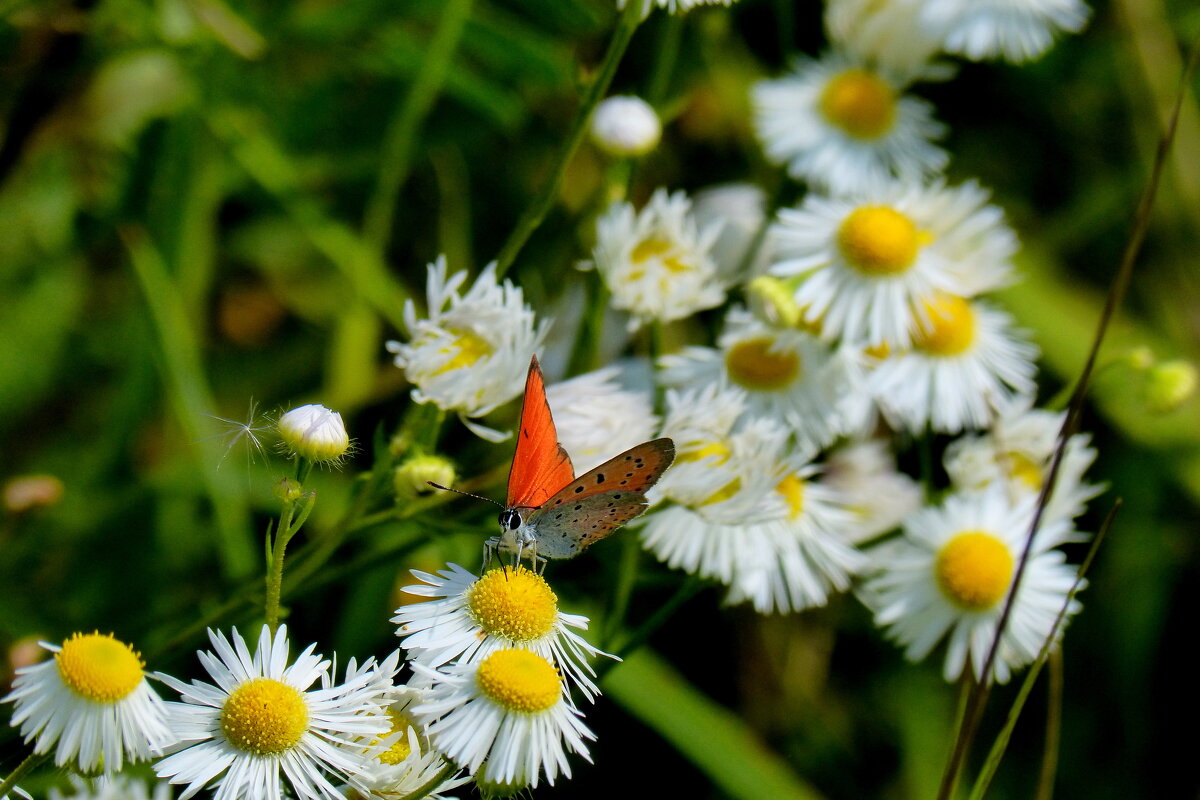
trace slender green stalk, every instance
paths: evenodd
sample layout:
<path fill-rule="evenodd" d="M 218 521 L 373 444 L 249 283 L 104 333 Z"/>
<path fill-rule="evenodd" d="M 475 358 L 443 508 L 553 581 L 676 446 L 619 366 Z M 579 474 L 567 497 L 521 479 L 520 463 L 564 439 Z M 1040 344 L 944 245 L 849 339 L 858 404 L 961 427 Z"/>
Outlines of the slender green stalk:
<path fill-rule="evenodd" d="M 1031 552 L 1034 537 L 1041 524 L 1042 516 L 1055 485 L 1068 441 L 1078 428 L 1091 378 L 1110 323 L 1127 290 L 1137 258 L 1149 227 L 1151 213 L 1171 143 L 1175 138 L 1181 106 L 1200 58 L 1200 37 L 1193 41 L 1168 124 L 1160 137 L 1154 161 L 1133 219 L 1133 225 L 1116 274 L 1110 286 L 1088 357 L 1077 382 L 1067 414 L 1059 434 L 1058 444 L 1044 482 L 1026 540 L 1015 570 L 1007 601 L 1002 609 L 982 672 L 985 677 L 990 676 Z M 972 693 L 968 707 L 943 774 L 938 796 L 939 800 L 949 800 L 953 797 L 986 704 L 990 681 L 985 678 Z"/>
<path fill-rule="evenodd" d="M 655 52 L 655 58 L 650 79 L 645 91 L 645 100 L 654 107 L 661 105 L 666 96 L 667 90 L 678 59 L 681 45 L 685 15 L 679 14 L 670 14 L 659 21 L 661 34 Z"/>
<path fill-rule="evenodd" d="M 496 273 L 498 277 L 505 274 L 534 231 L 538 228 L 553 205 L 570 162 L 583 139 L 594 109 L 608 90 L 623 55 L 641 20 L 641 2 L 630 0 L 620 17 L 597 75 L 588 88 L 548 182 L 527 208 L 498 254 Z"/>
<path fill-rule="evenodd" d="M 1061 740 L 1063 692 L 1064 684 L 1063 656 L 1061 650 L 1055 650 L 1049 657 L 1049 681 L 1045 741 L 1043 751 L 1043 760 L 1035 800 L 1051 800 L 1057 769 Z"/>
<path fill-rule="evenodd" d="M 1101 545 L 1108 535 L 1122 502 L 1119 498 L 1108 514 L 1092 543 L 1071 589 L 1057 616 L 1036 660 L 1031 666 L 1023 681 L 1019 691 L 1010 708 L 1004 725 L 997 735 L 969 796 L 969 800 L 982 800 L 999 766 L 1023 707 L 1052 651 L 1052 647 L 1059 639 L 1058 632 L 1073 601 L 1092 565 Z M 1048 718 L 1047 729 L 1046 756 L 1039 785 L 1043 787 L 1048 779 L 1052 785 L 1053 776 L 1049 766 L 1050 761 L 1056 765 L 1058 745 L 1058 722 L 1054 722 L 1054 731 Z M 1061 700 L 1061 686 L 1051 692 Z M 1052 744 L 1055 755 L 1052 760 L 1050 753 Z"/>
<path fill-rule="evenodd" d="M 618 566 L 615 587 L 606 615 L 600 638 L 601 649 L 606 649 L 622 625 L 626 615 L 637 577 L 641 545 L 636 536 L 629 535 L 623 537 L 621 558 Z"/>
<path fill-rule="evenodd" d="M 220 454 L 201 429 L 200 420 L 215 416 L 215 404 L 204 371 L 200 347 L 178 288 L 172 279 L 161 254 L 144 229 L 127 226 L 119 230 L 151 316 L 161 355 L 163 380 L 171 398 L 176 418 L 192 446 L 198 477 L 212 505 L 217 524 L 217 542 L 223 570 L 229 576 L 245 576 L 253 572 L 254 561 L 249 543 L 249 514 L 243 498 L 217 470 L 221 459 Z"/>
<path fill-rule="evenodd" d="M 687 579 L 680 585 L 675 594 L 630 635 L 617 652 L 618 657 L 624 658 L 642 646 L 654 632 L 669 620 L 680 607 L 703 588 L 704 580 L 690 574 Z M 616 662 L 606 661 L 596 666 L 601 678 Z"/>
<path fill-rule="evenodd" d="M 50 753 L 44 753 L 40 754 L 34 753 L 26 757 L 3 782 L 0 782 L 0 798 L 5 798 L 16 786 L 19 780 L 43 762 L 49 758 Z"/>
<path fill-rule="evenodd" d="M 472 0 L 445 0 L 439 22 L 414 81 L 389 124 L 385 135 L 375 188 L 367 204 L 364 223 L 364 238 L 380 253 L 385 253 L 389 243 L 398 195 L 411 169 L 412 156 L 420 129 L 443 85 L 470 13 Z"/>

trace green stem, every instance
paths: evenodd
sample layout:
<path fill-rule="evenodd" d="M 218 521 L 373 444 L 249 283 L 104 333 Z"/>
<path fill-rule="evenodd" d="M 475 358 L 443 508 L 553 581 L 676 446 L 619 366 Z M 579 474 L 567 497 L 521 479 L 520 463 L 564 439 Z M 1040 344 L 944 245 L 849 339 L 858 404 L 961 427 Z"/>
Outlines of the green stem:
<path fill-rule="evenodd" d="M 49 758 L 49 753 L 33 753 L 26 757 L 3 782 L 0 782 L 0 798 L 4 798 L 11 791 L 15 788 L 19 780 L 36 767 Z"/>
<path fill-rule="evenodd" d="M 642 646 L 657 629 L 667 622 L 680 607 L 703 588 L 705 581 L 695 576 L 690 576 L 680 585 L 675 594 L 631 634 L 629 638 L 616 653 L 620 658 L 624 658 Z M 599 677 L 613 667 L 617 662 L 606 661 L 597 665 Z"/>
<path fill-rule="evenodd" d="M 608 610 L 600 639 L 602 649 L 606 650 L 624 621 L 636 581 L 641 544 L 636 536 L 628 535 L 623 538 L 623 548 L 617 574 L 615 590 Z"/>
<path fill-rule="evenodd" d="M 283 568 L 286 546 L 291 536 L 292 521 L 295 505 L 290 501 L 286 501 L 282 510 L 276 530 L 267 573 L 264 609 L 266 622 L 273 635 L 278 628 L 279 618 L 280 593 L 282 584 Z"/>
<path fill-rule="evenodd" d="M 389 243 L 398 195 L 411 169 L 412 155 L 421 124 L 427 116 L 442 87 L 470 13 L 472 0 L 445 0 L 442 15 L 416 77 L 402 103 L 391 120 L 385 135 L 375 189 L 368 202 L 364 224 L 364 238 L 381 253 L 385 252 Z"/>
<path fill-rule="evenodd" d="M 447 760 L 445 766 L 434 777 L 410 794 L 405 795 L 404 800 L 420 800 L 430 795 L 444 782 L 462 768 Z"/>
<path fill-rule="evenodd" d="M 504 275 L 528 240 L 544 219 L 554 202 L 571 160 L 583 139 L 593 111 L 610 86 L 618 65 L 641 20 L 642 2 L 631 0 L 619 19 L 598 74 L 587 90 L 570 132 L 560 152 L 551 177 L 540 193 L 529 205 L 497 256 L 497 278 Z"/>

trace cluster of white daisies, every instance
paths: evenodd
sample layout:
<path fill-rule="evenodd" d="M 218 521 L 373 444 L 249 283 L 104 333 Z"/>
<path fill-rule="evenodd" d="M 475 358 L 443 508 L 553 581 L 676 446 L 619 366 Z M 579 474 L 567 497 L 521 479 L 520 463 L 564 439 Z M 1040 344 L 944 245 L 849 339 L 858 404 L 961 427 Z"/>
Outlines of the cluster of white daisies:
<path fill-rule="evenodd" d="M 349 661 L 343 674 L 311 645 L 291 659 L 286 625 L 273 632 L 264 624 L 253 653 L 239 632 L 208 631 L 212 649 L 197 654 L 211 681 L 184 682 L 159 671 L 149 677 L 179 694 L 179 701 L 163 701 L 147 679 L 140 653 L 108 634 L 76 634 L 59 645 L 42 643 L 54 657 L 18 670 L 11 693 L 2 700 L 15 704 L 12 722 L 40 756 L 53 753 L 55 765 L 76 771 L 71 798 L 150 797 L 146 782 L 122 771 L 127 763 L 154 759 L 153 770 L 162 781 L 153 790 L 154 800 L 167 800 L 170 784 L 184 785 L 181 800 L 207 789 L 219 800 L 252 800 L 439 797 L 470 780 L 491 796 L 508 796 L 570 774 L 569 752 L 588 758 L 587 740 L 593 739 L 574 696 L 593 701 L 598 693 L 589 659 L 602 654 L 572 629 L 587 629 L 587 618 L 559 612 L 556 596 L 542 577 L 522 567 L 494 569 L 479 577 L 454 564 L 437 574 L 415 573 L 421 583 L 405 589 L 415 600 L 395 611 L 401 647 L 382 660 Z M 407 667 L 407 681 L 397 683 L 401 667 Z"/>
<path fill-rule="evenodd" d="M 631 334 L 723 307 L 721 331 L 714 345 L 679 346 L 653 360 L 628 359 L 548 388 L 561 439 L 580 472 L 650 437 L 670 436 L 679 457 L 650 494 L 652 509 L 635 523 L 644 545 L 667 565 L 726 584 L 730 603 L 748 602 L 765 614 L 823 606 L 832 594 L 853 588 L 879 624 L 915 661 L 945 642 L 944 676 L 1002 680 L 1036 658 L 1061 613 L 1074 614 L 1077 569 L 1066 563 L 1060 545 L 1084 539 L 1073 523 L 1101 488 L 1083 477 L 1095 454 L 1086 435 L 1073 435 L 1035 536 L 990 676 L 982 674 L 997 622 L 1008 599 L 1062 426 L 1064 414 L 1035 408 L 1037 348 L 988 294 L 1015 281 L 1018 239 L 987 191 L 973 181 L 951 186 L 941 174 L 950 157 L 932 142 L 945 132 L 927 102 L 903 94 L 914 81 L 952 76 L 943 54 L 1023 60 L 1042 54 L 1056 34 L 1080 28 L 1088 10 L 1075 0 L 962 2 L 943 0 L 830 0 L 825 11 L 832 52 L 752 87 L 756 128 L 766 154 L 806 189 L 796 207 L 771 210 L 761 189 L 747 185 L 713 187 L 695 194 L 658 189 L 642 209 L 618 200 L 598 217 L 591 259 L 580 265 L 601 275 L 610 308 L 625 315 L 625 332 L 610 324 L 598 346 L 602 354 L 619 353 Z M 547 322 L 528 306 L 519 288 L 488 267 L 470 287 L 441 260 L 429 268 L 429 315 L 408 308 L 409 338 L 388 345 L 415 388 L 413 398 L 455 412 L 477 431 L 497 433 L 478 419 L 518 396 L 529 354 L 547 341 Z M 622 96 L 599 108 L 592 138 L 610 153 L 631 158 L 655 146 L 662 132 L 649 105 Z M 895 443 L 930 442 L 935 434 L 958 437 L 944 450 L 945 487 L 919 482 L 897 468 Z M 569 326 L 553 338 L 545 363 L 565 363 L 557 344 L 573 340 Z M 580 298 L 568 294 L 556 316 L 579 319 Z M 659 392 L 663 419 L 651 413 Z"/>
<path fill-rule="evenodd" d="M 1076 574 L 1058 546 L 1081 538 L 1073 522 L 1100 488 L 1083 477 L 1095 454 L 1082 434 L 1067 441 L 1063 465 L 1030 546 L 1030 555 L 990 676 L 984 667 L 1058 440 L 1063 414 L 1034 408 L 1036 349 L 986 294 L 1013 281 L 1017 238 L 983 188 L 972 182 L 950 187 L 940 175 L 949 157 L 932 142 L 945 132 L 926 102 L 903 94 L 913 82 L 950 75 L 939 54 L 1024 60 L 1042 54 L 1058 32 L 1079 30 L 1088 12 L 1075 0 L 830 0 L 825 16 L 833 51 L 754 87 L 755 123 L 766 154 L 808 190 L 798 207 L 774 211 L 754 186 L 717 187 L 696 195 L 658 190 L 642 210 L 619 201 L 599 217 L 591 260 L 628 332 L 685 319 L 729 302 L 715 346 L 686 346 L 651 361 L 630 359 L 549 387 L 560 438 L 581 472 L 644 440 L 670 435 L 679 457 L 650 494 L 652 510 L 635 523 L 644 546 L 668 565 L 727 585 L 729 601 L 780 614 L 824 605 L 834 593 L 854 589 L 883 629 L 917 661 L 945 642 L 944 676 L 1002 680 L 1037 657 L 1061 612 L 1074 613 Z M 286 629 L 262 629 L 253 653 L 239 633 L 209 632 L 213 650 L 198 655 L 212 682 L 151 676 L 181 697 L 167 703 L 152 689 L 137 651 L 109 635 L 79 634 L 49 648 L 54 658 L 19 670 L 10 695 L 12 722 L 36 751 L 84 775 L 73 796 L 151 796 L 147 786 L 121 774 L 125 762 L 154 759 L 154 772 L 188 797 L 208 788 L 220 799 L 438 796 L 469 780 L 500 795 L 570 775 L 569 753 L 587 758 L 590 733 L 575 696 L 591 702 L 598 692 L 588 659 L 603 654 L 578 635 L 587 619 L 562 613 L 545 579 L 520 567 L 475 574 L 452 564 L 407 590 L 420 600 L 395 611 L 402 650 L 339 670 L 309 647 L 292 659 Z M 506 435 L 483 418 L 520 395 L 530 356 L 544 347 L 551 323 L 528 306 L 520 288 L 488 268 L 472 282 L 440 259 L 428 269 L 427 314 L 406 307 L 407 339 L 388 346 L 414 388 L 412 400 L 455 412 L 472 431 L 493 442 Z M 644 102 L 621 98 L 598 112 L 594 136 L 613 153 L 638 156 L 657 144 L 662 127 Z M 897 469 L 893 441 L 957 435 L 944 454 L 948 487 L 925 486 Z M 312 405 L 291 418 L 292 435 L 319 460 L 349 445 L 339 416 Z M 578 298 L 567 297 L 560 317 L 578 316 Z M 699 4 L 690 0 L 656 0 L 673 11 Z"/>

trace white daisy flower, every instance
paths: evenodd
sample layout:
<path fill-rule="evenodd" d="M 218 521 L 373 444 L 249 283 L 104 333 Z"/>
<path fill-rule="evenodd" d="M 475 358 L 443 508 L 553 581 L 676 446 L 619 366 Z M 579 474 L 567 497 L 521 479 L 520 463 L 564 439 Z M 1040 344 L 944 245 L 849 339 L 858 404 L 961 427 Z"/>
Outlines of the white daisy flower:
<path fill-rule="evenodd" d="M 395 688 L 389 697 L 393 699 L 387 710 L 392 729 L 383 739 L 373 743 L 372 755 L 360 776 L 370 792 L 360 796 L 364 798 L 383 798 L 387 800 L 401 800 L 415 794 L 437 779 L 437 785 L 426 795 L 434 800 L 442 800 L 444 794 L 468 782 L 470 778 L 459 773 L 447 775 L 448 763 L 441 753 L 429 748 L 424 726 L 417 719 L 411 708 L 421 703 L 429 694 L 427 689 L 401 686 Z"/>
<path fill-rule="evenodd" d="M 824 337 L 840 339 L 851 345 L 907 347 L 922 317 L 918 301 L 938 290 L 969 297 L 1010 283 L 1017 241 L 998 208 L 987 204 L 988 193 L 972 181 L 952 189 L 939 182 L 929 186 L 895 184 L 850 198 L 832 199 L 811 194 L 799 208 L 780 210 L 775 241 L 778 262 L 771 268 L 774 275 L 802 277 L 794 296 L 809 322 L 819 322 Z"/>
<path fill-rule="evenodd" d="M 770 418 L 746 418 L 735 431 L 736 414 L 710 415 L 709 409 L 745 405 L 743 392 L 711 386 L 685 393 L 668 395 L 669 417 L 663 432 L 674 437 L 678 455 L 674 466 L 651 492 L 653 499 L 669 498 L 674 504 L 656 510 L 638 521 L 644 545 L 669 566 L 721 581 L 730 587 L 728 603 L 750 601 L 760 613 L 787 612 L 824 604 L 832 592 L 847 588 L 851 577 L 865 565 L 865 558 L 846 542 L 843 529 L 854 521 L 834 491 L 812 480 L 818 468 L 804 464 L 796 455 L 783 456 L 789 449 L 787 431 Z M 711 416 L 728 424 L 713 427 Z"/>
<path fill-rule="evenodd" d="M 448 278 L 445 257 L 428 266 L 427 289 L 428 319 L 419 319 L 413 302 L 406 302 L 404 316 L 410 338 L 409 342 L 389 341 L 386 347 L 415 388 L 411 395 L 415 403 L 435 403 L 440 409 L 457 411 L 465 424 L 478 435 L 494 442 L 506 437 L 473 421 L 521 394 L 530 356 L 540 347 L 548 329 L 547 322 L 535 323 L 534 311 L 524 302 L 522 291 L 507 280 L 498 283 L 493 263 L 488 265 L 465 295 L 458 292 L 468 278 L 465 270 Z"/>
<path fill-rule="evenodd" d="M 653 438 L 659 422 L 653 411 L 653 399 L 649 394 L 623 390 L 617 379 L 621 371 L 614 365 L 547 386 L 546 394 L 550 407 L 555 409 L 554 418 L 560 443 L 570 456 L 576 472 L 581 475 L 630 448 Z"/>
<path fill-rule="evenodd" d="M 612 307 L 631 312 L 630 330 L 652 320 L 668 322 L 720 304 L 725 299 L 725 291 L 710 253 L 719 232 L 719 225 L 710 225 L 701 230 L 691 214 L 691 202 L 683 191 L 670 194 L 660 188 L 640 212 L 635 212 L 631 203 L 615 202 L 597 222 L 597 240 L 591 264 L 580 265 L 597 268 L 612 296 Z"/>
<path fill-rule="evenodd" d="M 659 361 L 661 382 L 673 388 L 691 387 L 713 382 L 729 383 L 745 390 L 750 413 L 782 420 L 788 425 L 802 451 L 812 453 L 826 446 L 847 430 L 849 403 L 863 379 L 852 363 L 807 331 L 767 326 L 741 309 L 732 309 L 726 317 L 726 329 L 718 341 L 719 349 L 690 346 L 675 354 L 664 356 Z"/>
<path fill-rule="evenodd" d="M 1020 396 L 1034 393 L 1037 349 L 1014 326 L 1010 316 L 979 301 L 969 301 L 953 295 L 941 294 L 924 303 L 927 320 L 921 323 L 912 349 L 884 357 L 868 378 L 871 391 L 885 417 L 894 426 L 919 434 L 928 425 L 936 432 L 957 433 L 967 428 L 983 428 Z"/>
<path fill-rule="evenodd" d="M 1063 32 L 1079 33 L 1087 22 L 1090 9 L 1080 0 L 924 0 L 919 13 L 921 23 L 931 30 L 943 32 L 946 50 L 975 61 L 999 57 L 1016 63 L 1040 57 L 1050 47 L 1056 35 Z"/>
<path fill-rule="evenodd" d="M 60 646 L 42 642 L 41 646 L 55 654 L 51 660 L 17 669 L 10 693 L 2 701 L 15 703 L 11 725 L 18 726 L 26 742 L 36 739 L 35 754 L 54 752 L 56 766 L 71 766 L 85 773 L 119 771 L 125 762 L 145 760 L 158 755 L 176 740 L 167 724 L 166 705 L 146 682 L 140 655 L 127 644 L 100 633 L 75 634 Z"/>
<path fill-rule="evenodd" d="M 763 231 L 768 200 L 762 188 L 750 183 L 728 183 L 705 188 L 695 193 L 693 199 L 693 215 L 701 229 L 720 224 L 719 233 L 710 254 L 717 265 L 719 275 L 728 282 L 744 282 L 764 273 L 773 261 L 773 246 L 769 228 Z M 750 263 L 745 263 L 752 247 L 758 247 Z M 762 232 L 762 241 L 755 242 Z"/>
<path fill-rule="evenodd" d="M 644 155 L 654 149 L 660 141 L 662 130 L 661 123 L 657 114 L 649 103 L 638 96 L 610 96 L 597 105 L 591 121 L 590 132 L 593 142 L 606 153 L 620 157 L 634 157 Z"/>
<path fill-rule="evenodd" d="M 825 4 L 824 19 L 829 40 L 841 49 L 853 54 L 864 62 L 888 70 L 894 74 L 912 78 L 939 79 L 950 77 L 951 70 L 930 63 L 943 47 L 944 31 L 934 30 L 922 21 L 920 12 L 926 0 L 830 0 Z"/>
<path fill-rule="evenodd" d="M 75 775 L 70 775 L 71 789 L 65 792 L 53 786 L 47 793 L 48 800 L 170 800 L 172 793 L 170 784 L 154 781 L 152 790 L 145 779 L 124 774 L 102 775 L 91 782 Z"/>
<path fill-rule="evenodd" d="M 942 674 L 948 682 L 959 678 L 968 662 L 977 680 L 984 680 L 983 668 L 1033 519 L 1035 501 L 1028 497 L 1012 505 L 1001 490 L 950 495 L 941 507 L 921 509 L 905 521 L 904 536 L 871 550 L 876 572 L 863 587 L 863 599 L 887 634 L 905 648 L 905 656 L 914 662 L 925 658 L 942 639 L 949 640 Z M 1074 537 L 1068 523 L 1062 520 L 1041 526 L 1036 536 L 990 677 L 1004 684 L 1013 670 L 1032 662 L 1046 641 L 1076 579 L 1076 567 L 1065 564 L 1062 552 L 1052 548 Z M 1067 614 L 1077 613 L 1081 604 L 1072 600 Z"/>
<path fill-rule="evenodd" d="M 426 721 L 428 734 L 435 747 L 474 776 L 483 770 L 488 782 L 536 788 L 543 773 L 552 786 L 559 772 L 571 777 L 567 753 L 572 751 L 591 761 L 585 742 L 596 738 L 584 723 L 580 711 L 569 701 L 562 678 L 552 662 L 535 652 L 520 648 L 495 650 L 480 661 L 455 664 L 433 671 L 418 662 L 413 665 L 418 675 L 434 682 L 426 701 L 413 708 L 414 715 Z"/>
<path fill-rule="evenodd" d="M 380 664 L 370 659 L 360 667 L 351 659 L 343 683 L 334 685 L 329 661 L 313 653 L 316 644 L 308 646 L 289 667 L 287 628 L 281 625 L 274 637 L 264 624 L 253 656 L 235 628 L 230 643 L 221 632 L 208 631 L 215 653 L 199 651 L 197 655 L 216 685 L 193 680 L 191 685 L 160 673 L 158 677 L 181 694 L 184 702 L 170 703 L 172 728 L 185 747 L 155 764 L 157 774 L 175 784 L 188 784 L 180 798 L 184 800 L 213 784 L 215 800 L 281 800 L 286 794 L 284 781 L 295 796 L 304 800 L 342 800 L 342 794 L 331 778 L 364 790 L 359 776 L 366 758 L 361 740 L 381 738 L 391 727 L 386 713 L 387 697 L 400 658 L 395 652 Z M 319 680 L 320 689 L 309 688 Z"/>
<path fill-rule="evenodd" d="M 406 593 L 430 599 L 399 607 L 391 621 L 398 626 L 397 634 L 411 659 L 435 668 L 448 663 L 477 663 L 498 649 L 525 648 L 556 664 L 590 701 L 599 693 L 588 658 L 600 655 L 616 658 L 595 648 L 571 629 L 587 630 L 587 617 L 563 613 L 558 609 L 556 596 L 543 578 L 525 567 L 494 569 L 478 577 L 457 564 L 449 564 L 447 569 L 434 574 L 413 570 L 413 575 L 423 583 L 403 588 Z"/>
<path fill-rule="evenodd" d="M 922 182 L 940 173 L 949 161 L 946 152 L 931 143 L 945 134 L 945 127 L 934 119 L 931 103 L 901 94 L 904 82 L 886 73 L 872 69 L 849 55 L 832 53 L 817 61 L 799 57 L 790 76 L 760 82 L 752 88 L 756 131 L 770 160 L 787 166 L 788 174 L 818 190 L 837 194 L 860 191 L 897 179 L 906 182 Z"/>
<path fill-rule="evenodd" d="M 923 504 L 923 490 L 922 485 L 897 470 L 895 456 L 890 452 L 888 443 L 881 439 L 870 439 L 850 444 L 834 451 L 826 462 L 823 477 L 824 484 L 841 493 L 855 519 L 848 532 L 849 540 L 855 544 L 874 538 L 899 526 L 903 519 Z"/>
<path fill-rule="evenodd" d="M 1001 414 L 989 430 L 981 434 L 964 436 L 948 445 L 944 457 L 944 464 L 954 486 L 959 489 L 982 489 L 997 483 L 1014 495 L 1039 495 L 1055 452 L 1065 413 L 1032 408 L 1025 402 L 1016 404 Z M 1083 513 L 1087 502 L 1104 490 L 1101 485 L 1085 483 L 1083 476 L 1098 454 L 1090 447 L 1088 434 L 1075 434 L 1068 441 L 1052 492 L 1043 515 L 1045 521 L 1070 520 Z"/>

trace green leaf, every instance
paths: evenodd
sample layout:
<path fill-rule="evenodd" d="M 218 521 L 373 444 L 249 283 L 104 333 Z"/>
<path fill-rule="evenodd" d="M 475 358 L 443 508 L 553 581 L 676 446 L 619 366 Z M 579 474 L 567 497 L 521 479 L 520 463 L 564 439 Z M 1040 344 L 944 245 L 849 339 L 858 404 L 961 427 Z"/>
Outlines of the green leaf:
<path fill-rule="evenodd" d="M 747 800 L 817 800 L 822 797 L 815 789 L 803 781 L 732 712 L 715 703 L 693 687 L 667 664 L 649 651 L 642 649 L 631 655 L 605 677 L 603 690 L 634 716 L 659 733 L 730 796 Z"/>

